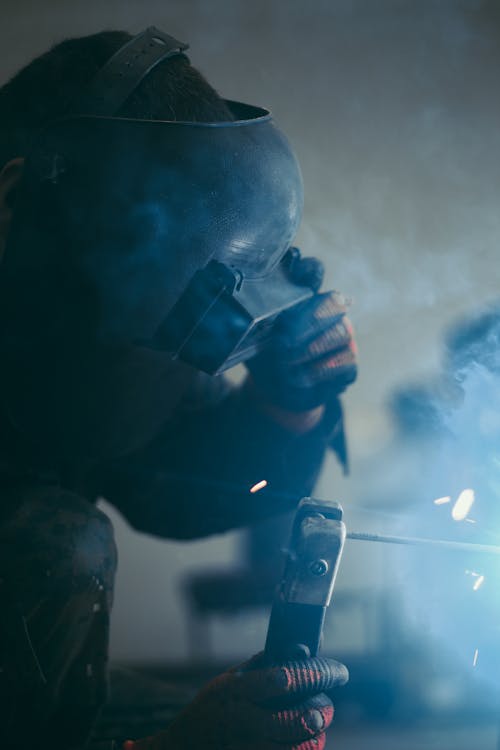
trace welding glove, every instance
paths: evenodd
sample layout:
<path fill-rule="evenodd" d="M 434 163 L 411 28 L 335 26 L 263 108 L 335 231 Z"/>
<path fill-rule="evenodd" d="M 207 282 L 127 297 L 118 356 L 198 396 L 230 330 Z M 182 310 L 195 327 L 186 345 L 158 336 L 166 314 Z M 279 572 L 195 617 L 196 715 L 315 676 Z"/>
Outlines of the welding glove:
<path fill-rule="evenodd" d="M 298 284 L 310 287 L 314 293 L 313 297 L 285 312 L 278 318 L 270 341 L 267 348 L 247 363 L 254 385 L 265 401 L 283 409 L 294 412 L 310 410 L 329 402 L 345 390 L 357 378 L 356 347 L 354 340 L 352 325 L 347 317 L 347 301 L 339 292 L 318 293 L 323 279 L 323 267 L 320 261 L 314 258 L 302 258 L 297 248 L 291 248 L 287 257 L 289 277 Z"/>
<path fill-rule="evenodd" d="M 228 671 L 207 684 L 165 731 L 149 738 L 125 743 L 124 750 L 221 750 L 323 750 L 325 743 L 325 732 L 333 718 L 333 704 L 324 692 L 345 684 L 349 678 L 345 665 L 331 659 L 320 657 L 297 659 L 265 665 L 262 656 L 258 655 L 251 660 Z"/>

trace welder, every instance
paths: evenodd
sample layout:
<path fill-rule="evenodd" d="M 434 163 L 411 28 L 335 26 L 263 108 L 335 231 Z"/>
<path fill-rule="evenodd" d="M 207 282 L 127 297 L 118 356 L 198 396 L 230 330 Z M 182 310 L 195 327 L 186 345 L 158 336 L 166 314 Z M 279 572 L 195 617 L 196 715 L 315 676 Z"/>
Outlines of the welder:
<path fill-rule="evenodd" d="M 154 28 L 138 35 L 109 31 L 62 42 L 24 68 L 0 90 L 0 342 L 2 353 L 0 404 L 0 607 L 0 745 L 20 750 L 86 747 L 107 693 L 107 647 L 116 558 L 111 522 L 94 504 L 103 496 L 138 530 L 162 538 L 191 539 L 242 526 L 288 510 L 313 488 L 328 445 L 346 462 L 340 395 L 356 377 L 356 352 L 345 299 L 337 292 L 320 292 L 323 274 L 320 262 L 291 247 L 302 207 L 302 183 L 293 152 L 266 110 L 223 100 L 189 62 L 185 45 Z M 299 649 L 299 657 L 268 665 L 258 658 L 216 679 L 157 737 L 136 741 L 116 738 L 128 748 L 321 748 L 334 711 L 325 691 L 346 681 L 346 668 L 330 659 L 311 658 Z M 248 374 L 237 388 L 219 373 L 242 361 Z M 266 489 L 250 494 L 249 488 L 266 479 Z"/>

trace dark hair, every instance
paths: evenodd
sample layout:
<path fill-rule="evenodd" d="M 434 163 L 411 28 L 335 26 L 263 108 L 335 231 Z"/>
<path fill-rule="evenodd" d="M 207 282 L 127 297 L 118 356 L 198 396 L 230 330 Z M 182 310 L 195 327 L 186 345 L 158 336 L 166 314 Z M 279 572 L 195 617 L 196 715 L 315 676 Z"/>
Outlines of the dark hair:
<path fill-rule="evenodd" d="M 50 122 L 69 113 L 73 104 L 97 72 L 117 50 L 133 37 L 125 31 L 104 31 L 93 35 L 65 40 L 32 61 L 0 89 L 0 168 L 13 157 L 26 155 L 37 132 Z M 151 71 L 116 114 L 125 117 L 194 121 L 220 121 L 233 119 L 230 110 L 217 93 L 191 64 L 184 54 L 163 61 Z"/>

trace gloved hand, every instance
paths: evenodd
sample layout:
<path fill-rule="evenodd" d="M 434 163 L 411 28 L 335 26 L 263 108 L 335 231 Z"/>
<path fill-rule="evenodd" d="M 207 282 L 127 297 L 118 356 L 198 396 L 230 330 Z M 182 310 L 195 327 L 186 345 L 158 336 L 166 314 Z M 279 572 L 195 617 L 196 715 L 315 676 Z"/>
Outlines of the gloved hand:
<path fill-rule="evenodd" d="M 320 261 L 314 258 L 301 258 L 298 248 L 291 248 L 288 255 L 289 275 L 295 283 L 311 287 L 315 293 L 312 298 L 281 314 L 276 323 L 270 343 L 264 350 L 246 364 L 257 390 L 266 401 L 283 409 L 296 412 L 310 410 L 327 403 L 355 380 L 357 374 L 356 353 L 352 325 L 347 317 L 347 301 L 339 292 L 318 293 L 323 277 L 323 267 Z"/>
<path fill-rule="evenodd" d="M 259 654 L 251 660 L 219 676 L 209 683 L 172 723 L 165 731 L 153 737 L 125 743 L 124 750 L 239 750 L 323 750 L 325 743 L 325 731 L 333 719 L 333 706 L 330 699 L 322 692 L 347 683 L 348 673 L 345 666 L 331 659 L 321 657 L 293 660 L 269 666 L 264 665 Z"/>

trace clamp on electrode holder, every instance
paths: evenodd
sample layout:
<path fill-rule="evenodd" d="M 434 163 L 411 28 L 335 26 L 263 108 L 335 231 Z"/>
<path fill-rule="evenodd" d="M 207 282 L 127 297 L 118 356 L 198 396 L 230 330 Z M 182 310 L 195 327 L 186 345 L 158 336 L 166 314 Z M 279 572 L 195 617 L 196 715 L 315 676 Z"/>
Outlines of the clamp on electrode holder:
<path fill-rule="evenodd" d="M 271 659 L 285 658 L 300 648 L 308 651 L 310 656 L 316 656 L 320 647 L 326 610 L 330 603 L 346 536 L 346 529 L 342 519 L 342 507 L 336 502 L 304 498 L 300 503 L 295 517 L 283 576 L 277 590 L 271 613 L 265 648 L 265 655 Z"/>

